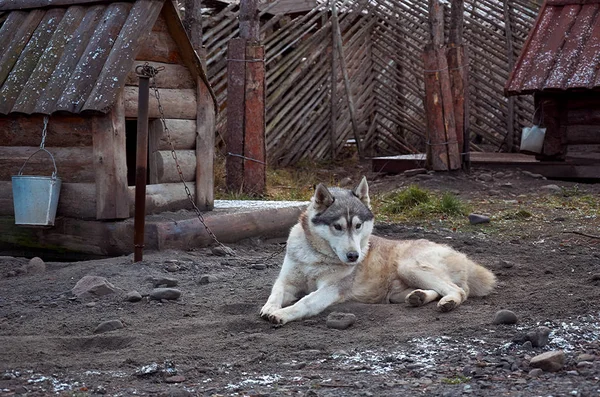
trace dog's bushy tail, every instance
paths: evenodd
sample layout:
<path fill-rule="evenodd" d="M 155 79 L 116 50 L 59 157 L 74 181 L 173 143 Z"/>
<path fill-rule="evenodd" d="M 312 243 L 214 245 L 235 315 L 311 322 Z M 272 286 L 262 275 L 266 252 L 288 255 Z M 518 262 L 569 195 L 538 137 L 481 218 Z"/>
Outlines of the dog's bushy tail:
<path fill-rule="evenodd" d="M 474 296 L 484 296 L 490 294 L 496 285 L 497 282 L 496 277 L 491 271 L 484 267 L 473 262 L 470 269 L 468 283 L 470 291 L 469 295 Z"/>

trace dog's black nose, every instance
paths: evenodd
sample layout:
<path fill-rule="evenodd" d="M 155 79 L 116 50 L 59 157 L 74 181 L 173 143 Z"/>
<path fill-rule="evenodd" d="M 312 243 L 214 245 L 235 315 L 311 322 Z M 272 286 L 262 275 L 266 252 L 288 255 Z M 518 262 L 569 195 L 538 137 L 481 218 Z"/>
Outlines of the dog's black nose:
<path fill-rule="evenodd" d="M 358 252 L 354 251 L 351 251 L 347 253 L 347 258 L 349 262 L 354 262 L 358 260 L 359 256 Z"/>

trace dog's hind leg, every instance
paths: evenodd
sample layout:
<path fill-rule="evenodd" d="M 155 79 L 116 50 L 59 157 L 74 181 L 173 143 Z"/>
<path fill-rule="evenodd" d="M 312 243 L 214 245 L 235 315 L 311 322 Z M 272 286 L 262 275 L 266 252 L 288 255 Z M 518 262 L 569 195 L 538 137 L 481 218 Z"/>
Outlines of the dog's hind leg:
<path fill-rule="evenodd" d="M 416 307 L 424 305 L 433 301 L 439 298 L 441 296 L 434 290 L 430 290 L 416 289 L 408 294 L 405 299 L 405 302 L 411 306 Z"/>
<path fill-rule="evenodd" d="M 440 272 L 439 269 L 426 263 L 413 260 L 405 260 L 400 263 L 398 267 L 399 276 L 406 284 L 418 289 L 412 294 L 417 293 L 412 299 L 414 303 L 418 303 L 422 297 L 423 304 L 427 303 L 441 296 L 438 307 L 441 311 L 446 312 L 451 310 L 460 305 L 467 298 L 467 294 L 463 288 L 452 282 L 445 272 Z M 409 300 L 410 294 L 407 298 L 407 303 L 412 304 Z"/>

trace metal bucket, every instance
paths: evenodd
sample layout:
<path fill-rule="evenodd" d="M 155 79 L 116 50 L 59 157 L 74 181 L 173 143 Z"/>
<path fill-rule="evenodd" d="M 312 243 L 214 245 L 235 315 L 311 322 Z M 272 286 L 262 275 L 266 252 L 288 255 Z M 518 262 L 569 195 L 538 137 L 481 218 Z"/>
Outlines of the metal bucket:
<path fill-rule="evenodd" d="M 51 153 L 44 149 L 39 149 L 30 156 L 25 162 L 19 171 L 18 175 L 12 177 L 13 199 L 16 225 L 41 226 L 52 226 L 54 225 L 59 196 L 61 185 L 61 179 L 57 177 L 57 170 L 55 160 Z M 45 151 L 51 157 L 54 167 L 54 171 L 51 176 L 32 176 L 22 175 L 23 168 L 31 158 L 40 151 Z"/>

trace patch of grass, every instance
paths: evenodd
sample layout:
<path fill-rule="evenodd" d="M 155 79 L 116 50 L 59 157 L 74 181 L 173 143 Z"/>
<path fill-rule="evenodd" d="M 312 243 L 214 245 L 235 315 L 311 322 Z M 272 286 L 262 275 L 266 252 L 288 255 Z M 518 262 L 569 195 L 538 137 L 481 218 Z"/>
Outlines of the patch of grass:
<path fill-rule="evenodd" d="M 403 220 L 421 220 L 430 218 L 434 216 L 452 217 L 465 215 L 467 211 L 467 206 L 456 196 L 449 192 L 446 192 L 441 195 L 423 189 L 415 185 L 412 185 L 407 188 L 381 197 L 374 200 L 377 214 L 392 221 Z"/>
<path fill-rule="evenodd" d="M 461 375 L 457 375 L 457 376 L 450 378 L 443 378 L 442 377 L 441 382 L 447 384 L 456 385 L 466 383 L 468 383 L 471 379 L 472 378 Z"/>

